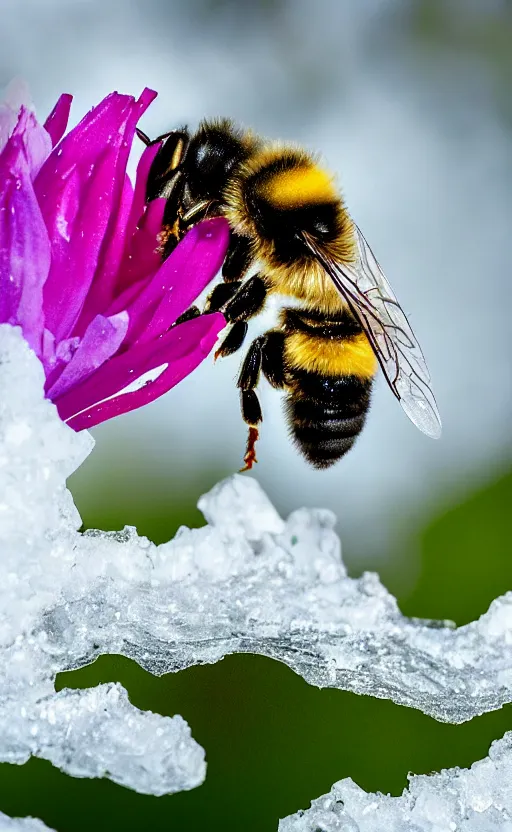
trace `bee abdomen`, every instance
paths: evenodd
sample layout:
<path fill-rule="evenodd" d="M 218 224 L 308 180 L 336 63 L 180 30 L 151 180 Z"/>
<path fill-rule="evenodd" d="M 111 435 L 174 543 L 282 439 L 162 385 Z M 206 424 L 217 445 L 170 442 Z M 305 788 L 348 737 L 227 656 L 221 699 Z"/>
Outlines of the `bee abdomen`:
<path fill-rule="evenodd" d="M 293 436 L 301 452 L 310 463 L 319 468 L 324 468 L 333 464 L 350 450 L 363 427 L 370 403 L 371 379 L 360 379 L 355 376 L 327 377 L 315 373 L 302 372 L 296 376 L 292 392 L 286 401 L 288 417 Z"/>

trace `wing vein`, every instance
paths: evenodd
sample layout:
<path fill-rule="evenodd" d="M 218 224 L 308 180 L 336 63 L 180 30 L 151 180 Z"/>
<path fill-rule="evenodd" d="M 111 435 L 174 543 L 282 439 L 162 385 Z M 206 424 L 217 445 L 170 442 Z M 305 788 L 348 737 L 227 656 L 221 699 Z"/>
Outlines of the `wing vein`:
<path fill-rule="evenodd" d="M 353 314 L 360 322 L 391 390 L 401 404 L 405 412 L 417 427 L 428 435 L 438 437 L 441 431 L 441 422 L 431 384 L 430 375 L 420 346 L 404 313 L 371 249 L 359 228 L 354 223 L 354 230 L 358 250 L 355 264 L 340 263 L 330 259 L 310 235 L 304 233 L 303 238 L 309 251 L 325 270 Z"/>

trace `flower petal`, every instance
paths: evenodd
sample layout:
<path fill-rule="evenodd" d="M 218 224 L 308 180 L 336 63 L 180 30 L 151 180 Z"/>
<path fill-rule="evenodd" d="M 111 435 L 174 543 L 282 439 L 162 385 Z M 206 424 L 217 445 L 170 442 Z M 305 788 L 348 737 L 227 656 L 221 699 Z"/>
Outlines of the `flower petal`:
<path fill-rule="evenodd" d="M 160 142 L 146 147 L 143 152 L 138 163 L 136 177 L 133 203 L 129 221 L 127 227 L 127 235 L 131 236 L 134 232 L 143 213 L 146 203 L 146 185 L 149 172 L 153 161 L 160 148 L 162 143 Z"/>
<path fill-rule="evenodd" d="M 108 221 L 109 191 L 111 185 L 112 155 L 108 150 L 92 164 L 89 178 L 83 179 L 81 170 L 77 167 L 71 170 L 63 180 L 53 186 L 52 197 L 56 209 L 49 224 L 48 217 L 50 199 L 40 199 L 52 247 L 52 262 L 49 276 L 44 288 L 44 308 L 46 325 L 58 342 L 69 337 L 79 316 L 94 276 L 105 227 Z"/>
<path fill-rule="evenodd" d="M 120 312 L 129 309 L 131 305 L 135 300 L 152 280 L 152 274 L 146 279 L 144 278 L 139 280 L 125 289 L 119 297 L 115 299 L 113 303 L 108 309 L 106 313 L 109 316 Z"/>
<path fill-rule="evenodd" d="M 125 251 L 126 244 L 132 233 L 129 226 L 133 212 L 134 191 L 126 172 L 127 163 L 133 142 L 137 123 L 156 96 L 156 92 L 146 88 L 132 107 L 124 132 L 124 141 L 120 144 L 116 167 L 116 191 L 113 196 L 111 216 L 101 250 L 96 274 L 80 324 L 81 330 L 87 325 L 97 311 L 105 309 L 118 292 L 118 274 Z M 156 246 L 151 245 L 150 254 Z"/>
<path fill-rule="evenodd" d="M 76 431 L 95 426 L 105 420 L 137 408 L 158 398 L 192 372 L 210 352 L 216 342 L 218 333 L 225 325 L 224 317 L 218 313 L 197 318 L 175 327 L 155 341 L 135 346 L 127 352 L 110 360 L 91 377 L 55 402 L 61 417 Z"/>
<path fill-rule="evenodd" d="M 0 157 L 0 180 L 2 184 L 0 191 L 0 321 L 20 325 L 26 340 L 37 354 L 41 356 L 43 324 L 42 297 L 43 286 L 50 269 L 50 246 L 43 219 L 33 188 L 21 136 L 12 136 Z"/>
<path fill-rule="evenodd" d="M 144 278 L 152 277 L 162 265 L 162 259 L 160 250 L 159 237 L 162 230 L 163 217 L 166 201 L 165 199 L 156 199 L 147 205 L 146 209 L 140 219 L 133 235 L 127 242 L 123 262 L 119 271 L 116 294 L 113 304 L 119 310 L 123 308 L 121 299 L 134 283 Z"/>
<path fill-rule="evenodd" d="M 44 128 L 50 136 L 52 147 L 56 146 L 64 134 L 67 127 L 73 96 L 69 94 L 62 94 L 59 98 L 55 106 L 44 123 Z"/>
<path fill-rule="evenodd" d="M 53 400 L 67 392 L 93 373 L 103 364 L 116 353 L 125 336 L 128 325 L 128 316 L 125 311 L 109 318 L 99 315 L 92 321 L 85 333 L 78 347 L 58 378 L 46 392 L 46 396 Z"/>
<path fill-rule="evenodd" d="M 118 279 L 117 274 L 120 263 L 123 257 L 127 241 L 126 236 L 126 226 L 130 213 L 133 197 L 133 187 L 129 178 L 125 173 L 124 184 L 120 202 L 114 222 L 109 250 L 109 268 L 104 270 L 99 280 L 97 274 L 85 299 L 84 305 L 79 319 L 75 327 L 77 334 L 82 335 L 98 310 L 105 310 L 110 304 L 115 292 L 115 286 Z"/>
<path fill-rule="evenodd" d="M 117 221 L 125 187 L 126 165 L 138 118 L 156 94 L 146 89 L 137 103 L 132 97 L 113 93 L 92 110 L 72 131 L 65 136 L 43 165 L 35 184 L 52 245 L 52 266 L 45 290 L 44 297 L 47 326 L 57 339 L 61 340 L 71 335 L 96 272 L 99 279 L 115 271 L 117 263 L 109 260 L 112 241 L 117 239 L 118 230 Z M 70 234 L 69 224 L 63 225 L 61 198 L 63 187 L 73 177 L 76 191 L 76 201 L 80 208 Z"/>
<path fill-rule="evenodd" d="M 215 276 L 223 262 L 229 241 L 229 226 L 224 218 L 218 217 L 203 222 L 193 227 L 161 266 L 158 272 L 129 308 L 130 322 L 126 343 L 131 344 L 138 342 L 142 343 L 152 340 L 167 330 L 192 303 Z"/>
<path fill-rule="evenodd" d="M 20 111 L 18 121 L 13 132 L 13 136 L 19 136 L 22 140 L 29 167 L 31 178 L 35 179 L 41 167 L 49 155 L 52 148 L 50 136 L 44 128 L 38 122 L 33 112 L 22 106 Z"/>

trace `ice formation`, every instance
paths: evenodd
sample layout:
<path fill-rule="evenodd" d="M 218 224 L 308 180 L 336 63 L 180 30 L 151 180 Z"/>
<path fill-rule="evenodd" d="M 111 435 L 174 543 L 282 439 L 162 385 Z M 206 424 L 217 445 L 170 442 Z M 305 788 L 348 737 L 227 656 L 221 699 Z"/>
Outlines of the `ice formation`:
<path fill-rule="evenodd" d="M 53 832 L 42 821 L 32 818 L 11 818 L 0 812 L 0 832 Z"/>
<path fill-rule="evenodd" d="M 80 520 L 64 481 L 91 450 L 94 442 L 88 433 L 77 434 L 61 422 L 53 405 L 42 398 L 43 370 L 17 331 L 5 324 L 0 327 L 0 563 L 0 761 L 23 764 L 31 755 L 42 757 L 72 775 L 84 777 L 106 776 L 118 783 L 147 793 L 162 794 L 193 788 L 203 781 L 205 773 L 204 753 L 182 717 L 167 718 L 133 708 L 121 686 L 108 684 L 84 691 L 54 691 L 55 673 L 74 663 L 73 639 L 88 641 L 86 618 L 100 599 L 104 585 L 123 591 L 122 571 L 126 570 L 126 587 L 140 584 L 148 574 L 143 547 L 131 566 L 129 551 L 124 562 L 102 557 L 102 541 L 88 536 L 85 549 L 81 549 Z M 78 603 L 83 608 L 83 620 L 58 631 L 59 618 Z M 113 554 L 117 549 L 107 540 L 107 549 Z"/>
<path fill-rule="evenodd" d="M 335 783 L 329 794 L 312 801 L 311 808 L 288 817 L 279 823 L 278 832 L 512 832 L 512 732 L 508 732 L 504 738 L 492 744 L 488 757 L 473 764 L 469 770 L 456 768 L 432 775 L 410 776 L 410 786 L 399 798 L 379 794 L 367 794 L 349 778 Z"/>
<path fill-rule="evenodd" d="M 405 618 L 375 574 L 349 579 L 342 562 L 332 513 L 321 510 L 298 510 L 283 522 L 253 478 L 236 476 L 222 482 L 199 502 L 208 524 L 199 530 L 181 529 L 173 540 L 157 547 L 128 527 L 123 532 L 78 532 L 81 522 L 64 481 L 92 449 L 93 441 L 87 433 L 76 434 L 59 420 L 54 406 L 42 396 L 43 374 L 39 363 L 16 330 L 4 324 L 0 331 L 0 760 L 23 764 L 31 755 L 43 757 L 73 776 L 105 776 L 141 792 L 160 794 L 193 788 L 205 778 L 204 755 L 181 717 L 167 718 L 134 708 L 120 685 L 101 685 L 91 690 L 54 692 L 55 674 L 92 662 L 99 654 L 123 654 L 158 676 L 235 652 L 259 653 L 283 661 L 312 684 L 347 689 L 416 707 L 442 721 L 461 722 L 512 701 L 512 592 L 494 602 L 480 620 L 459 629 Z"/>

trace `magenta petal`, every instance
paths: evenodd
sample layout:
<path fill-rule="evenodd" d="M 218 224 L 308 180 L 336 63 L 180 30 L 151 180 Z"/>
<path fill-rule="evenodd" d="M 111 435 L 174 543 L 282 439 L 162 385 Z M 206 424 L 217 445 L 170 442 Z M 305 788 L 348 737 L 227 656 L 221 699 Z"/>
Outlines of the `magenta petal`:
<path fill-rule="evenodd" d="M 86 331 L 76 351 L 56 381 L 46 393 L 47 397 L 53 400 L 63 395 L 93 373 L 117 352 L 125 336 L 128 325 L 128 314 L 124 312 L 106 319 L 103 315 L 97 315 Z"/>
<path fill-rule="evenodd" d="M 52 245 L 52 266 L 45 290 L 44 301 L 48 327 L 59 341 L 69 337 L 81 311 L 85 297 L 98 270 L 97 278 L 101 279 L 103 268 L 108 268 L 110 247 L 116 233 L 119 207 L 122 202 L 127 160 L 134 134 L 136 122 L 155 94 L 146 89 L 137 103 L 132 97 L 113 94 L 107 97 L 84 118 L 59 144 L 42 167 L 35 184 Z M 72 179 L 80 209 L 71 234 L 62 214 L 62 189 Z"/>
<path fill-rule="evenodd" d="M 194 370 L 209 353 L 215 344 L 219 332 L 225 325 L 225 320 L 219 312 L 197 318 L 175 327 L 153 342 L 137 345 L 124 354 L 114 357 L 85 382 L 56 401 L 60 417 L 76 431 L 92 427 L 105 420 L 137 408 L 154 400 L 173 387 Z"/>
<path fill-rule="evenodd" d="M 151 166 L 157 153 L 161 146 L 161 142 L 149 146 L 145 148 L 140 158 L 137 168 L 134 196 L 131 214 L 127 227 L 127 235 L 131 236 L 134 232 L 139 220 L 143 213 L 146 202 L 146 185 L 149 172 Z"/>
<path fill-rule="evenodd" d="M 0 191 L 0 321 L 20 325 L 26 340 L 37 354 L 41 355 L 43 324 L 42 301 L 42 289 L 50 268 L 50 246 L 40 209 L 35 196 L 21 138 L 12 136 L 0 157 L 0 180 L 2 184 Z"/>
<path fill-rule="evenodd" d="M 55 106 L 44 123 L 44 128 L 50 136 L 52 147 L 56 146 L 64 134 L 67 127 L 73 97 L 69 94 L 62 94 L 59 98 Z"/>
<path fill-rule="evenodd" d="M 108 258 L 105 258 L 105 245 L 102 252 L 102 257 L 106 260 L 105 265 L 101 272 L 101 279 L 95 279 L 86 298 L 80 318 L 74 330 L 80 335 L 84 332 L 98 310 L 105 310 L 110 305 L 115 294 L 119 268 L 122 261 L 127 240 L 126 235 L 126 227 L 130 213 L 133 196 L 133 187 L 129 178 L 125 173 L 123 189 L 117 215 L 113 224 L 111 243 L 108 247 Z"/>
<path fill-rule="evenodd" d="M 150 275 L 149 278 L 141 279 L 133 284 L 128 286 L 107 310 L 106 314 L 110 316 L 118 313 L 124 310 L 129 309 L 131 305 L 151 281 L 152 277 Z"/>
<path fill-rule="evenodd" d="M 200 223 L 190 231 L 162 265 L 150 283 L 129 308 L 130 322 L 126 343 L 145 342 L 155 338 L 171 326 L 176 320 L 192 303 L 215 276 L 223 262 L 229 241 L 229 226 L 225 219 L 219 217 Z"/>
<path fill-rule="evenodd" d="M 135 123 L 131 136 L 126 134 L 127 126 L 132 124 L 149 104 L 146 93 L 141 98 L 141 103 L 135 101 L 132 96 L 121 95 L 117 93 L 112 93 L 104 99 L 85 116 L 64 138 L 57 149 L 50 156 L 40 173 L 37 184 L 37 192 L 43 199 L 52 193 L 54 183 L 67 177 L 75 166 L 80 165 L 85 172 L 106 148 L 118 152 L 122 146 L 124 156 L 128 155 L 131 145 L 124 143 L 134 137 Z M 149 97 L 155 97 L 152 92 Z"/>
<path fill-rule="evenodd" d="M 136 125 L 142 115 L 156 96 L 155 92 L 146 88 L 138 99 L 133 105 L 124 130 L 124 140 L 120 143 L 116 166 L 116 188 L 113 196 L 111 217 L 103 244 L 95 281 L 99 288 L 98 295 L 93 291 L 92 300 L 96 299 L 103 309 L 111 302 L 115 293 L 115 279 L 120 266 L 126 241 L 130 238 L 132 232 L 130 225 L 133 214 L 134 192 L 130 181 L 125 172 L 135 133 Z M 144 204 L 144 200 L 141 207 L 141 213 Z"/>
<path fill-rule="evenodd" d="M 117 311 L 125 307 L 119 305 L 118 298 L 125 295 L 125 290 L 141 279 L 155 274 L 162 265 L 162 259 L 160 250 L 159 237 L 161 232 L 166 201 L 165 199 L 157 199 L 150 202 L 139 221 L 132 238 L 127 241 L 123 262 L 119 270 L 116 292 L 116 297 L 113 303 Z"/>
<path fill-rule="evenodd" d="M 38 122 L 33 112 L 29 111 L 26 107 L 22 107 L 20 111 L 18 121 L 13 132 L 13 136 L 19 136 L 23 144 L 29 167 L 31 178 L 34 180 L 43 164 L 49 155 L 52 148 L 50 136 L 44 128 Z"/>
<path fill-rule="evenodd" d="M 158 238 L 162 230 L 164 212 L 167 201 L 165 198 L 158 198 L 151 201 L 146 207 L 137 225 L 137 229 L 134 235 L 136 237 L 138 231 L 143 231 L 149 236 L 152 247 L 159 246 Z M 160 252 L 157 252 L 159 256 L 160 258 Z"/>
<path fill-rule="evenodd" d="M 90 178 L 82 179 L 82 171 L 74 169 L 54 193 L 56 210 L 48 227 L 52 248 L 52 262 L 49 276 L 44 288 L 44 306 L 46 325 L 59 342 L 69 337 L 81 311 L 93 279 L 104 232 L 109 216 L 111 185 L 112 154 L 106 150 L 103 158 L 95 162 Z M 47 213 L 49 199 L 43 205 L 43 213 Z"/>
<path fill-rule="evenodd" d="M 162 265 L 159 239 L 165 204 L 163 199 L 145 203 L 147 174 L 159 148 L 157 144 L 142 153 L 134 191 L 126 170 L 138 120 L 156 94 L 145 89 L 139 100 L 113 93 L 92 110 L 73 131 L 65 135 L 72 96 L 62 95 L 43 128 L 25 105 L 0 109 L 0 132 L 13 131 L 0 151 L 0 319 L 20 326 L 43 362 L 46 376 L 46 396 L 56 402 L 61 417 L 78 430 L 154 400 L 189 374 L 210 351 L 226 321 L 219 312 L 170 328 L 218 272 L 230 241 L 227 220 L 218 217 L 197 226 Z"/>

